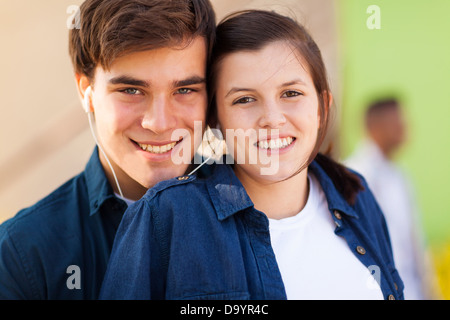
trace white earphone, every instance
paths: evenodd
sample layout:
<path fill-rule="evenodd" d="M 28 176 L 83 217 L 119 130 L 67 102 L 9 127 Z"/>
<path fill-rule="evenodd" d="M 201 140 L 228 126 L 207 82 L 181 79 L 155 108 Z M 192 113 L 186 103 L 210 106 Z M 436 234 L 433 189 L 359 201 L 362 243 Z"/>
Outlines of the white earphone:
<path fill-rule="evenodd" d="M 91 132 L 95 142 L 98 147 L 104 156 L 112 172 L 118 190 L 121 197 L 124 198 L 123 194 L 114 170 L 109 160 L 109 159 L 101 146 L 98 141 L 93 127 L 93 122 L 96 120 L 93 120 L 93 108 L 91 108 L 91 103 L 90 96 L 92 92 L 91 86 L 88 86 L 84 93 L 83 106 L 84 111 L 88 114 L 88 119 Z"/>
<path fill-rule="evenodd" d="M 90 113 L 91 112 L 91 108 L 90 97 L 89 97 L 92 91 L 91 86 L 88 86 L 84 93 L 84 100 L 83 107 L 86 113 Z"/>

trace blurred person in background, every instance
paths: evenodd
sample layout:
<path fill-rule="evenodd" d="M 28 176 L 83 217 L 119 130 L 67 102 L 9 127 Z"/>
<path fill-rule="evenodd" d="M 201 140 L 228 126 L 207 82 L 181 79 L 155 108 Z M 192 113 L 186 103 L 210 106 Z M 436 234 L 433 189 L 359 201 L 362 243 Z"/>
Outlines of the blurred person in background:
<path fill-rule="evenodd" d="M 427 280 L 426 269 L 424 262 L 424 237 L 422 233 L 418 213 L 418 205 L 415 201 L 412 185 L 407 176 L 393 161 L 394 156 L 406 140 L 407 131 L 406 124 L 399 101 L 394 98 L 386 98 L 372 103 L 367 109 L 365 115 L 365 127 L 367 136 L 360 144 L 351 156 L 345 161 L 346 165 L 362 174 L 366 179 L 386 218 L 394 254 L 394 260 L 404 283 L 405 289 L 404 294 L 406 299 L 420 300 L 428 298 L 429 294 L 425 288 L 425 284 Z"/>
<path fill-rule="evenodd" d="M 93 123 L 97 132 L 93 139 L 98 143 L 84 171 L 32 206 L 21 211 L 0 226 L 0 299 L 97 299 L 117 228 L 128 205 L 137 200 L 150 188 L 160 181 L 182 175 L 187 171 L 190 163 L 174 164 L 170 154 L 181 148 L 194 154 L 195 144 L 194 139 L 172 138 L 173 131 L 179 128 L 193 134 L 195 120 L 204 122 L 207 106 L 206 75 L 207 58 L 215 36 L 215 15 L 209 0 L 119 0 L 115 1 L 87 0 L 80 7 L 81 28 L 71 28 L 69 36 L 69 51 L 74 68 L 76 84 L 94 134 Z"/>

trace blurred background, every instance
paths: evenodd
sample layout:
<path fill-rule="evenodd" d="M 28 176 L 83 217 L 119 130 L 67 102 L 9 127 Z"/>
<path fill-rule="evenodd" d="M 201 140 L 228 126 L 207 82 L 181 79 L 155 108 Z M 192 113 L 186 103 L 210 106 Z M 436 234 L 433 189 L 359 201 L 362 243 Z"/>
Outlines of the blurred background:
<path fill-rule="evenodd" d="M 406 142 L 395 155 L 394 163 L 408 174 L 411 186 L 414 190 L 420 228 L 423 232 L 425 256 L 429 258 L 426 280 L 431 290 L 430 299 L 450 299 L 450 149 L 450 126 L 446 125 L 450 117 L 450 42 L 447 35 L 450 30 L 450 0 L 413 1 L 401 0 L 246 0 L 212 0 L 219 20 L 230 12 L 246 8 L 274 10 L 294 18 L 305 25 L 320 47 L 327 67 L 336 107 L 333 124 L 328 139 L 333 145 L 333 155 L 341 161 L 350 156 L 365 135 L 363 116 L 367 105 L 375 99 L 394 96 L 401 100 L 408 131 Z M 22 0 L 12 1 L 0 0 L 0 68 L 1 72 L 0 89 L 2 115 L 0 121 L 0 223 L 11 217 L 19 210 L 32 204 L 84 169 L 94 145 L 76 89 L 68 53 L 68 32 L 76 6 L 84 2 L 73 0 Z"/>

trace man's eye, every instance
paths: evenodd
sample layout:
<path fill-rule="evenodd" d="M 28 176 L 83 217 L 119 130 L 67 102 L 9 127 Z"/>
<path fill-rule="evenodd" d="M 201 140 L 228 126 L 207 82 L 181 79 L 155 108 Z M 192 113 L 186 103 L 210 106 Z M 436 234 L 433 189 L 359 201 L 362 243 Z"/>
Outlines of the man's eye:
<path fill-rule="evenodd" d="M 130 95 L 136 95 L 141 94 L 141 91 L 135 88 L 128 88 L 121 91 L 122 92 L 123 92 Z"/>
<path fill-rule="evenodd" d="M 246 104 L 254 101 L 256 100 L 250 97 L 243 97 L 238 99 L 233 102 L 233 105 L 238 104 Z"/>
<path fill-rule="evenodd" d="M 283 93 L 282 97 L 288 97 L 286 98 L 295 97 L 303 94 L 297 91 L 294 91 L 290 90 Z"/>
<path fill-rule="evenodd" d="M 188 94 L 194 91 L 193 89 L 187 88 L 181 88 L 177 90 L 177 93 L 182 94 Z"/>

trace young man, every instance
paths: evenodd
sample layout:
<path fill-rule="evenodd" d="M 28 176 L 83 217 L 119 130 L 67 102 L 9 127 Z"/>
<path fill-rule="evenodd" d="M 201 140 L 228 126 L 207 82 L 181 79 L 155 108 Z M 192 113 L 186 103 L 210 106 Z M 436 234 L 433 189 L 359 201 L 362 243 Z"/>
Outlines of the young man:
<path fill-rule="evenodd" d="M 94 125 L 99 146 L 94 152 L 83 172 L 31 207 L 23 210 L 0 226 L 0 299 L 96 299 L 100 289 L 115 234 L 128 202 L 139 199 L 146 191 L 160 181 L 182 175 L 187 171 L 189 164 L 171 161 L 172 155 L 181 150 L 194 152 L 194 121 L 204 122 L 207 102 L 206 85 L 206 66 L 215 31 L 215 15 L 209 0 L 119 0 L 115 1 L 87 0 L 80 7 L 81 28 L 70 30 L 69 49 L 74 67 L 76 83 L 85 108 Z M 171 135 L 177 129 L 182 129 L 184 136 Z"/>

